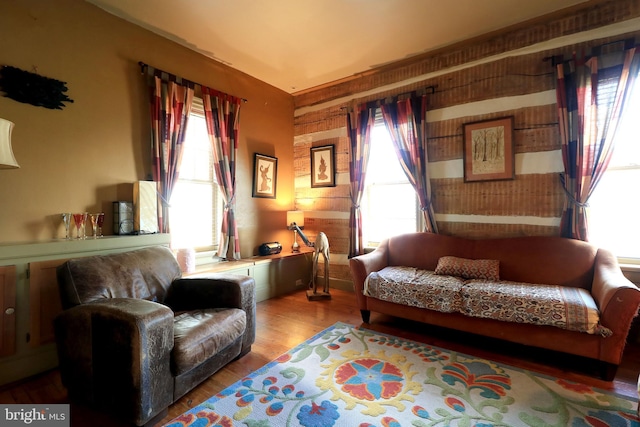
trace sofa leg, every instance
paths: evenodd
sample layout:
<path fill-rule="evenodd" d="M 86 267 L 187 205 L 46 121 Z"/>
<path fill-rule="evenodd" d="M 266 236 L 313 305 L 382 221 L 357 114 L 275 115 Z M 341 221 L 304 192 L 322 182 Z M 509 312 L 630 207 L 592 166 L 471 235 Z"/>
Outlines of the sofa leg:
<path fill-rule="evenodd" d="M 368 310 L 360 310 L 362 319 L 364 323 L 369 323 L 370 319 L 370 311 Z"/>
<path fill-rule="evenodd" d="M 608 381 L 613 381 L 615 377 L 618 367 L 618 365 L 606 362 L 600 362 L 600 376 L 603 380 Z"/>

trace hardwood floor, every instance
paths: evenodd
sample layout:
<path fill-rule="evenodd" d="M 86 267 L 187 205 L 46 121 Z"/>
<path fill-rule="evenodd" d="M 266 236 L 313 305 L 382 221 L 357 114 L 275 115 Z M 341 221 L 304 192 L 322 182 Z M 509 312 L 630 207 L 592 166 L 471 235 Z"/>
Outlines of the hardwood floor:
<path fill-rule="evenodd" d="M 370 324 L 363 324 L 352 293 L 332 289 L 332 300 L 308 302 L 304 291 L 257 303 L 257 337 L 250 354 L 226 366 L 171 406 L 161 423 L 167 422 L 242 378 L 308 338 L 339 321 L 398 336 L 488 359 L 541 373 L 587 384 L 634 398 L 637 397 L 636 384 L 640 368 L 640 344 L 636 342 L 628 343 L 623 361 L 613 382 L 606 382 L 597 378 L 597 368 L 587 361 L 559 354 L 511 344 L 373 313 Z M 58 371 L 54 370 L 23 382 L 0 389 L 0 403 L 17 403 L 21 404 L 40 403 L 67 403 L 67 393 L 61 383 Z M 122 425 L 103 414 L 97 414 L 87 408 L 71 404 L 71 426 L 93 426 L 116 427 Z"/>

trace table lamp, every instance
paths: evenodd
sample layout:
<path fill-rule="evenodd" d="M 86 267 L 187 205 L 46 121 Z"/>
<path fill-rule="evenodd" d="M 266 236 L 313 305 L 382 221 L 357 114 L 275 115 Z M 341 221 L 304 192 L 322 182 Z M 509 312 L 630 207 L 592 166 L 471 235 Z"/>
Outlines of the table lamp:
<path fill-rule="evenodd" d="M 287 227 L 289 230 L 293 230 L 294 235 L 292 247 L 292 252 L 300 252 L 300 247 L 297 241 L 297 235 L 300 230 L 304 228 L 304 211 L 287 211 Z"/>
<path fill-rule="evenodd" d="M 17 162 L 12 151 L 11 142 L 11 135 L 14 123 L 4 119 L 0 118 L 0 169 L 20 168 Z"/>

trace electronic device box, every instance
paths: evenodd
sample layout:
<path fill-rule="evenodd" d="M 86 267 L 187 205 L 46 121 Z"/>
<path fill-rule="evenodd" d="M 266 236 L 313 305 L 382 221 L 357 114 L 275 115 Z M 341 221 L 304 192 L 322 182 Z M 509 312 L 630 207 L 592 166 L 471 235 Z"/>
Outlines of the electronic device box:
<path fill-rule="evenodd" d="M 268 242 L 260 245 L 259 249 L 259 253 L 261 256 L 277 254 L 281 252 L 282 248 L 282 245 L 278 242 Z"/>

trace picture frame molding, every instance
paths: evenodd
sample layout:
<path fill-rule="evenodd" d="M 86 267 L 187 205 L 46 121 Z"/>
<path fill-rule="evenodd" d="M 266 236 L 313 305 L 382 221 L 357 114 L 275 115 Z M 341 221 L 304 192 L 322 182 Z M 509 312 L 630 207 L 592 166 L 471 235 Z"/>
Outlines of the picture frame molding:
<path fill-rule="evenodd" d="M 276 198 L 277 180 L 277 166 L 278 158 L 258 153 L 254 154 L 253 178 L 252 197 L 257 198 Z M 266 165 L 272 169 L 265 171 Z"/>
<path fill-rule="evenodd" d="M 505 180 L 513 180 L 515 176 L 515 154 L 513 132 L 514 116 L 508 116 L 478 121 L 463 124 L 463 158 L 464 182 L 475 182 Z M 497 134 L 498 141 L 495 146 L 487 149 L 485 137 L 484 151 L 476 153 L 474 148 L 482 146 L 483 131 L 487 132 L 490 138 L 491 133 Z M 486 161 L 488 154 L 490 162 L 485 165 L 479 164 Z M 478 144 L 474 144 L 474 136 Z M 486 160 L 480 160 L 479 156 Z M 494 160 L 490 161 L 493 156 Z"/>
<path fill-rule="evenodd" d="M 311 180 L 311 188 L 335 187 L 336 183 L 335 176 L 336 176 L 335 163 L 335 145 L 333 144 L 310 148 Z M 322 164 L 323 156 L 325 153 L 329 159 L 324 161 L 324 165 Z M 326 179 L 321 177 L 326 175 Z M 320 169 L 324 167 L 324 171 Z"/>

